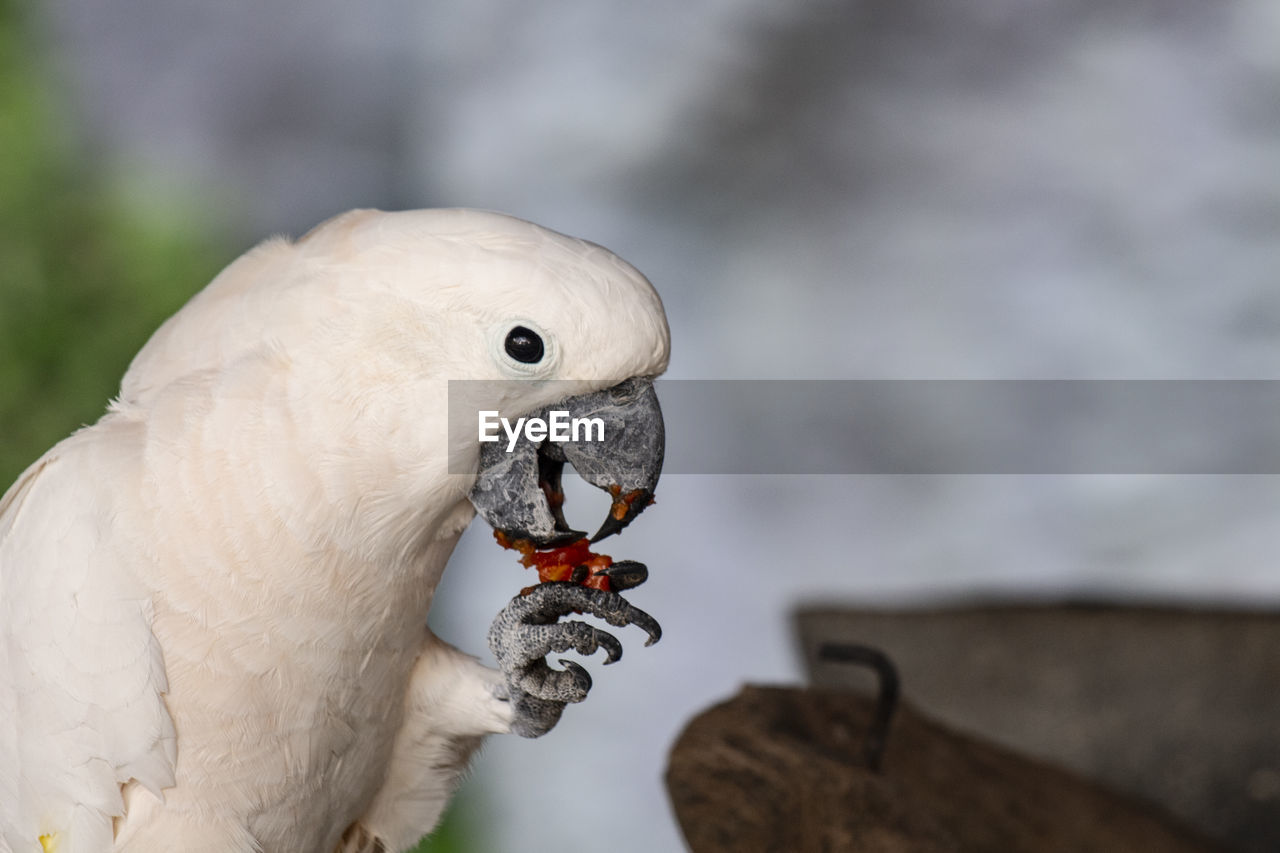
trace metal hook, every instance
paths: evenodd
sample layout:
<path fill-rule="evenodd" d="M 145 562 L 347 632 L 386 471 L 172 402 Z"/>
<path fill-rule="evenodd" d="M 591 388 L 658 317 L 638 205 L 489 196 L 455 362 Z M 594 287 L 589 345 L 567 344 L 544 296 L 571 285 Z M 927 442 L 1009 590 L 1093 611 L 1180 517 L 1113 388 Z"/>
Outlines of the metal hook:
<path fill-rule="evenodd" d="M 900 680 L 898 672 L 891 659 L 881 650 L 864 645 L 837 643 L 826 643 L 819 647 L 818 656 L 823 661 L 849 663 L 866 666 L 875 672 L 879 681 L 879 692 L 874 713 L 864 744 L 864 756 L 868 767 L 874 772 L 882 773 L 882 760 L 893 716 L 897 707 L 900 691 Z"/>

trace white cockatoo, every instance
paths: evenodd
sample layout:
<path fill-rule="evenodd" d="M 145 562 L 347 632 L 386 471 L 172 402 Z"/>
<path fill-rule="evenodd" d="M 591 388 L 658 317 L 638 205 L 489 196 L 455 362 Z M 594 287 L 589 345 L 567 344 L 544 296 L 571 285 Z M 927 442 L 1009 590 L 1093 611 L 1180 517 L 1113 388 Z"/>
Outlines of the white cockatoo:
<path fill-rule="evenodd" d="M 603 248 L 500 214 L 465 210 L 359 211 L 333 218 L 296 241 L 272 238 L 237 260 L 159 329 L 134 360 L 105 416 L 52 448 L 22 475 L 0 502 L 0 852 L 397 851 L 411 846 L 434 826 L 482 736 L 495 733 L 543 734 L 591 685 L 580 665 L 551 669 L 543 658 L 552 651 L 621 653 L 616 639 L 591 625 L 559 618 L 580 611 L 659 636 L 656 623 L 617 594 L 645 579 L 643 565 L 621 561 L 602 573 L 614 583 L 544 583 L 514 599 L 494 620 L 489 642 L 501 668 L 492 670 L 431 634 L 425 620 L 454 543 L 477 512 L 527 552 L 576 540 L 559 507 L 559 475 L 566 461 L 615 498 L 601 536 L 617 531 L 649 502 L 662 463 L 662 422 L 650 380 L 666 367 L 670 338 L 660 299 L 642 274 Z M 478 441 L 478 412 L 491 409 L 512 420 L 556 409 L 603 418 L 604 441 Z M 450 413 L 472 429 L 449 431 Z"/>

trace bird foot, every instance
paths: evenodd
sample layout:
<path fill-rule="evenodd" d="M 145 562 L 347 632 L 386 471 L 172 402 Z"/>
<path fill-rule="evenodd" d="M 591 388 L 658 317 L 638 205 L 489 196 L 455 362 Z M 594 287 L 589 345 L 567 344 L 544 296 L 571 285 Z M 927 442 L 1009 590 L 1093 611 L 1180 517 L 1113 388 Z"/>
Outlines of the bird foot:
<path fill-rule="evenodd" d="M 622 645 L 612 634 L 581 621 L 559 621 L 562 617 L 577 613 L 589 614 L 617 627 L 635 625 L 648 633 L 647 647 L 661 639 L 661 628 L 651 616 L 630 604 L 617 592 L 595 589 L 564 582 L 541 583 L 515 598 L 495 617 L 488 635 L 489 646 L 506 678 L 509 700 L 515 712 L 512 732 L 524 737 L 539 737 L 555 726 L 566 704 L 584 700 L 592 684 L 591 675 L 581 666 L 564 658 L 558 661 L 565 669 L 554 669 L 544 660 L 548 654 L 572 651 L 588 656 L 603 648 L 606 652 L 605 665 L 616 662 L 622 655 Z M 643 580 L 643 564 L 629 563 L 621 574 L 636 585 Z"/>

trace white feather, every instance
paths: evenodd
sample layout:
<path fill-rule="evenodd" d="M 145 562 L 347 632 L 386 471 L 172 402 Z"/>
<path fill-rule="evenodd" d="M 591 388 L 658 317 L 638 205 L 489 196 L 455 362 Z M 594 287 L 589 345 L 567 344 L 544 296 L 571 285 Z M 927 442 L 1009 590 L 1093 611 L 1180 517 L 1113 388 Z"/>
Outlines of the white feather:
<path fill-rule="evenodd" d="M 110 849 L 113 817 L 124 814 L 119 785 L 133 778 L 156 791 L 173 784 L 175 738 L 171 720 L 162 700 L 166 682 L 159 646 L 151 629 L 152 604 L 148 592 L 131 572 L 132 554 L 126 531 L 115 526 L 114 495 L 137 488 L 140 425 L 121 416 L 108 416 L 92 431 L 83 431 L 58 445 L 24 474 L 0 503 L 0 657 L 5 677 L 0 682 L 0 718 L 5 719 L 0 768 L 0 834 L 15 851 L 40 850 L 38 837 L 57 833 L 67 838 L 57 849 L 69 853 Z"/>

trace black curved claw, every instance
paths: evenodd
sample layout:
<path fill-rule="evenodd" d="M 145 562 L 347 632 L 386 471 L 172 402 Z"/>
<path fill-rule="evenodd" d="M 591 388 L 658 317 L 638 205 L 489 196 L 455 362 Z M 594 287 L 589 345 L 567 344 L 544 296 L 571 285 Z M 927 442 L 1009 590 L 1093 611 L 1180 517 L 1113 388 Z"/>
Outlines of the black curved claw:
<path fill-rule="evenodd" d="M 645 631 L 647 635 L 645 646 L 651 646 L 661 639 L 662 629 L 658 622 L 649 614 L 633 605 L 616 592 L 562 584 L 568 587 L 567 595 L 576 602 L 572 606 L 572 610 L 581 610 L 618 627 L 633 625 Z"/>
<path fill-rule="evenodd" d="M 588 692 L 592 686 L 593 682 L 592 678 L 587 670 L 577 663 L 571 660 L 562 658 L 557 661 L 563 666 L 565 671 L 571 674 L 584 695 Z"/>
<path fill-rule="evenodd" d="M 541 658 L 509 674 L 509 686 L 515 691 L 544 701 L 564 703 L 576 703 L 584 700 L 592 685 L 592 680 L 585 668 L 569 661 L 563 670 L 553 669 Z"/>
<path fill-rule="evenodd" d="M 624 560 L 616 562 L 596 574 L 604 574 L 609 578 L 611 589 L 618 592 L 636 587 L 648 580 L 648 570 L 646 565 L 636 561 Z"/>
<path fill-rule="evenodd" d="M 603 665 L 610 665 L 620 660 L 622 653 L 622 648 L 621 643 L 617 641 L 615 637 L 607 632 L 599 631 L 598 644 L 606 650 L 606 659 Z"/>
<path fill-rule="evenodd" d="M 494 641 L 494 630 L 501 623 L 516 622 L 528 625 L 551 624 L 564 616 L 579 612 L 589 614 L 618 627 L 634 625 L 648 633 L 647 647 L 661 639 L 661 627 L 653 617 L 631 604 L 615 592 L 594 589 L 563 582 L 547 582 L 536 586 L 526 595 L 516 597 L 499 613 L 490 632 L 491 648 Z"/>

